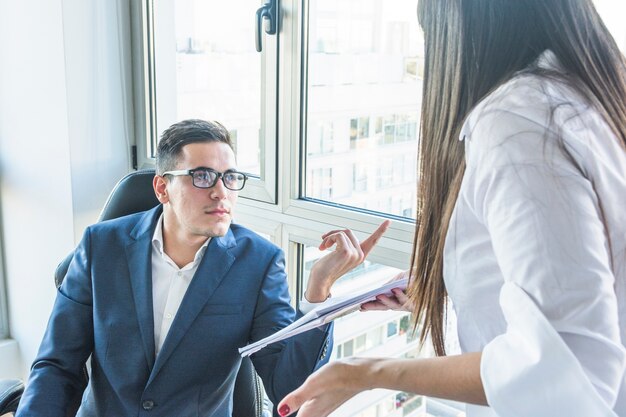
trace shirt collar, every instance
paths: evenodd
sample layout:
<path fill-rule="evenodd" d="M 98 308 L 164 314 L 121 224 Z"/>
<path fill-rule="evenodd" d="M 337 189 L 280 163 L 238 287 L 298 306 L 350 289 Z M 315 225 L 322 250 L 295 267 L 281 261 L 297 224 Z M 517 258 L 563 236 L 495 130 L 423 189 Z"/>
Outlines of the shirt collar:
<path fill-rule="evenodd" d="M 562 67 L 557 57 L 552 50 L 547 49 L 541 53 L 535 61 L 535 65 L 540 68 L 543 69 L 555 71 L 562 71 Z"/>

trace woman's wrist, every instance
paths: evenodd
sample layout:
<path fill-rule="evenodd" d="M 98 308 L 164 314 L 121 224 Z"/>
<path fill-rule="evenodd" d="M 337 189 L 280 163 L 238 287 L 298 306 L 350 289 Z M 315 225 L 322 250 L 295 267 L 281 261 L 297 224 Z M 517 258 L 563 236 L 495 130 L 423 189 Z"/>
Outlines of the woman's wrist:
<path fill-rule="evenodd" d="M 344 375 L 348 377 L 346 382 L 349 386 L 358 387 L 360 391 L 368 390 L 376 388 L 381 381 L 379 379 L 385 369 L 384 364 L 387 360 L 383 358 L 370 358 L 354 357 L 343 361 L 346 367 Z"/>

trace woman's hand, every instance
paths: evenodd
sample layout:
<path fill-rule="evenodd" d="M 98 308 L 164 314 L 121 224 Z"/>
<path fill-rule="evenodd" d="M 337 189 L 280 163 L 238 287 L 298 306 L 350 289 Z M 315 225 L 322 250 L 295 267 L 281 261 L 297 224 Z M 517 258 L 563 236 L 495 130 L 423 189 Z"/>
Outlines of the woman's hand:
<path fill-rule="evenodd" d="M 411 313 L 413 309 L 409 299 L 404 290 L 397 288 L 392 289 L 393 296 L 381 295 L 377 296 L 375 301 L 366 302 L 361 305 L 361 311 L 388 310 L 407 311 Z M 399 280 L 409 276 L 409 271 L 402 271 L 387 282 L 391 282 Z"/>
<path fill-rule="evenodd" d="M 278 405 L 279 414 L 284 417 L 298 411 L 298 417 L 323 417 L 327 416 L 350 398 L 362 391 L 369 389 L 368 385 L 371 380 L 370 372 L 371 366 L 377 360 L 368 358 L 348 358 L 344 360 L 331 362 L 309 376 L 303 385 L 286 396 Z"/>

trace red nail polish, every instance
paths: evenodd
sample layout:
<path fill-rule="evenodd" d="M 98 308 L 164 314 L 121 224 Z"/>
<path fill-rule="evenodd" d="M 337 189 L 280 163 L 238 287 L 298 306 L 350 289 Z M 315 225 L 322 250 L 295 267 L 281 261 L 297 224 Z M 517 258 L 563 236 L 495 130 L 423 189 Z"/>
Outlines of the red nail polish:
<path fill-rule="evenodd" d="M 290 407 L 286 404 L 285 404 L 281 406 L 279 410 L 279 414 L 282 416 L 285 416 L 290 413 Z"/>

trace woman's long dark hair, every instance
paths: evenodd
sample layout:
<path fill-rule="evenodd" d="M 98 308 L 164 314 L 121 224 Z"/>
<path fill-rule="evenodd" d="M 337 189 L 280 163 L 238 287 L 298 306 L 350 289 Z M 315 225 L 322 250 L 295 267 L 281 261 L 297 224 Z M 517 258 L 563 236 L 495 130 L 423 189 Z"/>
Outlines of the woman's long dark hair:
<path fill-rule="evenodd" d="M 535 61 L 544 50 L 551 49 L 565 70 L 561 78 L 596 107 L 626 149 L 626 62 L 618 47 L 596 11 L 591 0 L 419 0 L 418 15 L 425 39 L 425 69 L 419 149 L 418 209 L 412 261 L 412 279 L 409 295 L 414 304 L 414 323 L 425 323 L 420 336 L 422 343 L 430 333 L 436 355 L 445 355 L 444 329 L 446 291 L 443 279 L 443 254 L 445 238 L 464 172 L 464 143 L 458 140 L 462 124 L 468 114 L 485 96 Z"/>

